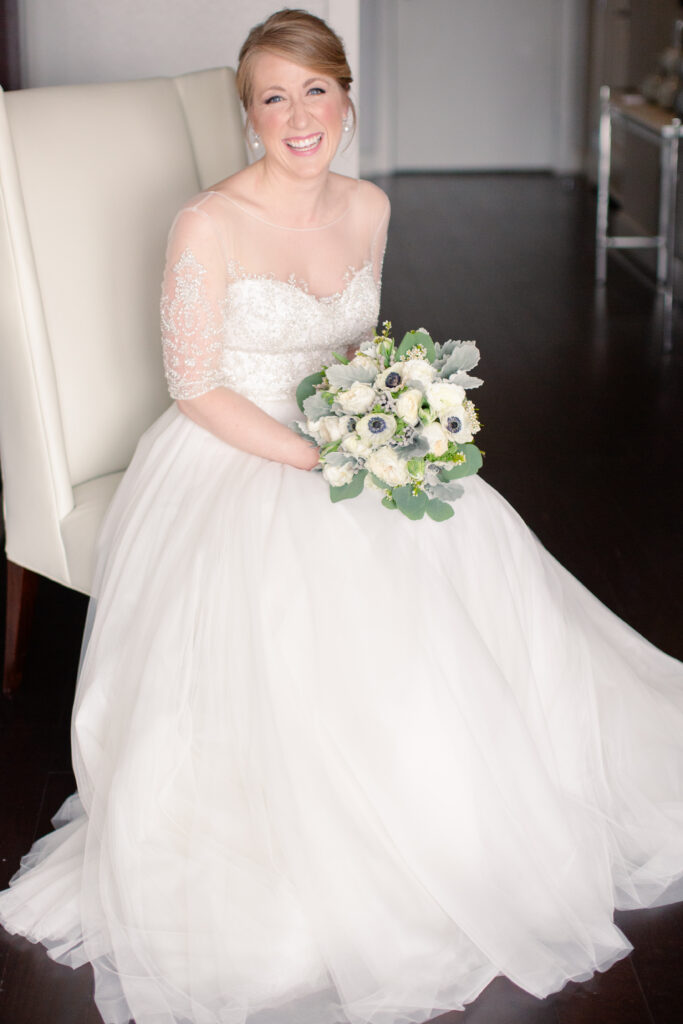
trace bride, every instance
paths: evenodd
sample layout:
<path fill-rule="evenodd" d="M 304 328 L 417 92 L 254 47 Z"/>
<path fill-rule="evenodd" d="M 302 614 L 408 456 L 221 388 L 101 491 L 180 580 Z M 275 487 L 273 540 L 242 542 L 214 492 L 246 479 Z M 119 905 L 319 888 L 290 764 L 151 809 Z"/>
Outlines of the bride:
<path fill-rule="evenodd" d="M 322 21 L 302 11 L 280 11 L 252 31 L 242 49 L 237 84 L 263 158 L 185 204 L 171 229 L 162 301 L 163 354 L 174 404 L 144 436 L 105 520 L 71 729 L 78 793 L 63 806 L 53 832 L 35 844 L 0 903 L 3 926 L 45 944 L 60 963 L 94 965 L 97 1004 L 107 1024 L 304 1024 L 420 1022 L 471 1001 L 499 973 L 539 997 L 608 967 L 631 948 L 613 921 L 614 907 L 645 907 L 683 898 L 683 674 L 680 666 L 619 621 L 545 552 L 512 509 L 482 479 L 471 477 L 449 523 L 411 522 L 382 508 L 372 493 L 335 506 L 314 467 L 319 453 L 291 429 L 295 385 L 340 350 L 371 336 L 378 317 L 380 276 L 389 213 L 387 197 L 374 185 L 333 174 L 329 165 L 354 115 L 348 93 L 351 76 L 340 41 Z"/>

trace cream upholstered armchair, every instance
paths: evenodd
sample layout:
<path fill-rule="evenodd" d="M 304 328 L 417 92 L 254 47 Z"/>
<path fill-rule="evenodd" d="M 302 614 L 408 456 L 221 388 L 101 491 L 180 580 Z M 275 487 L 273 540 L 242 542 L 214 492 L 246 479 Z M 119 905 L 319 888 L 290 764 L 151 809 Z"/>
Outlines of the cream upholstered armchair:
<path fill-rule="evenodd" d="M 9 694 L 20 682 L 22 638 L 26 636 L 38 574 L 88 594 L 91 580 L 95 539 L 100 521 L 142 432 L 169 404 L 161 365 L 158 304 L 166 238 L 173 216 L 185 199 L 245 165 L 246 155 L 233 70 L 221 68 L 181 76 L 120 83 L 33 89 L 0 94 L 0 462 L 3 480 L 8 582 L 4 691 Z"/>

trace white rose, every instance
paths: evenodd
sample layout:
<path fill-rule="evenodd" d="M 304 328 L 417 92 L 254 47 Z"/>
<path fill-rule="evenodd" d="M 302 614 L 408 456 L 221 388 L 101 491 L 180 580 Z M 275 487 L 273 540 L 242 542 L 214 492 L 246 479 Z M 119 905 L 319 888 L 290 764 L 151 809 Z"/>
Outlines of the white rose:
<path fill-rule="evenodd" d="M 322 472 L 323 477 L 327 483 L 334 487 L 346 485 L 352 481 L 354 474 L 354 468 L 353 463 L 349 462 L 341 466 L 331 465 L 324 465 Z"/>
<path fill-rule="evenodd" d="M 353 433 L 344 438 L 341 444 L 341 449 L 359 459 L 365 459 L 372 452 L 372 447 L 364 442 L 357 434 Z"/>
<path fill-rule="evenodd" d="M 422 392 L 418 389 L 410 388 L 397 397 L 396 402 L 396 413 L 411 426 L 416 425 L 419 419 L 419 412 L 422 401 Z"/>
<path fill-rule="evenodd" d="M 378 372 L 379 364 L 378 360 L 359 351 L 350 362 L 350 365 L 360 367 L 374 372 Z"/>
<path fill-rule="evenodd" d="M 373 387 L 366 383 L 358 382 L 354 382 L 349 389 L 338 392 L 336 396 L 336 400 L 339 404 L 345 413 L 356 414 L 362 414 L 367 412 L 375 404 L 375 395 Z"/>
<path fill-rule="evenodd" d="M 318 425 L 319 421 L 314 421 L 308 418 L 307 418 L 304 424 L 300 424 L 305 428 L 305 432 L 315 437 L 316 441 L 320 441 L 318 429 Z"/>
<path fill-rule="evenodd" d="M 429 444 L 429 453 L 439 456 L 446 452 L 448 445 L 448 436 L 441 423 L 435 421 L 422 428 L 420 436 L 425 438 Z"/>
<path fill-rule="evenodd" d="M 318 436 L 323 444 L 327 444 L 339 440 L 342 436 L 343 432 L 342 425 L 339 417 L 332 415 L 322 417 L 316 421 L 312 422 L 309 421 L 314 433 Z"/>
<path fill-rule="evenodd" d="M 406 361 L 404 365 L 404 379 L 406 383 L 414 382 L 422 385 L 426 388 L 433 380 L 436 374 L 436 369 L 426 360 L 417 358 Z"/>
<path fill-rule="evenodd" d="M 356 430 L 363 443 L 373 447 L 378 447 L 388 442 L 394 434 L 396 429 L 396 421 L 394 416 L 389 414 L 382 414 L 372 413 L 359 420 L 356 426 Z"/>
<path fill-rule="evenodd" d="M 461 444 L 473 441 L 473 436 L 480 428 L 474 405 L 471 401 L 467 400 L 461 406 L 454 406 L 440 416 L 440 421 L 450 439 Z"/>
<path fill-rule="evenodd" d="M 459 385 L 446 381 L 439 380 L 434 382 L 427 387 L 426 394 L 431 407 L 438 417 L 440 416 L 455 406 L 461 406 L 465 399 L 466 395 L 465 390 Z"/>
<path fill-rule="evenodd" d="M 401 486 L 409 482 L 410 478 L 405 461 L 400 458 L 395 449 L 385 446 L 372 452 L 367 461 L 366 466 L 371 473 L 390 487 Z"/>

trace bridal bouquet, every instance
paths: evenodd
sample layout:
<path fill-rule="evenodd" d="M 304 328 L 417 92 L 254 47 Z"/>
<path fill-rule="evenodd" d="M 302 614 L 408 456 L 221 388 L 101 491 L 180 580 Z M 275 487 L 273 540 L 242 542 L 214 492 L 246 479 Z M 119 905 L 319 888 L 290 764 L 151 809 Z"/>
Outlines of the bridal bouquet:
<path fill-rule="evenodd" d="M 364 343 L 351 361 L 335 353 L 337 362 L 304 379 L 297 390 L 297 403 L 306 418 L 292 426 L 320 447 L 320 466 L 333 502 L 358 496 L 365 486 L 383 493 L 382 504 L 416 521 L 426 515 L 439 522 L 455 514 L 451 503 L 464 493 L 458 479 L 476 473 L 482 464 L 481 452 L 471 441 L 480 428 L 474 404 L 466 396 L 466 390 L 482 385 L 482 379 L 469 375 L 480 359 L 474 341 L 449 341 L 436 344 L 423 328 L 408 332 L 398 345 L 390 335 L 391 325 L 387 320 L 381 334 Z"/>

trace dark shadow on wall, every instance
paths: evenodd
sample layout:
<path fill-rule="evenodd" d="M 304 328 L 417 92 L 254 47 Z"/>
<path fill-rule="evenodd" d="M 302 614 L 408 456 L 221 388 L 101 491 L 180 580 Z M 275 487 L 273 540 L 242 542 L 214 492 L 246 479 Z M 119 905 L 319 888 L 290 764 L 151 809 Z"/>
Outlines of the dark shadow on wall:
<path fill-rule="evenodd" d="M 0 85 L 6 90 L 20 89 L 20 58 L 18 8 L 18 0 L 0 0 Z"/>

